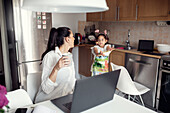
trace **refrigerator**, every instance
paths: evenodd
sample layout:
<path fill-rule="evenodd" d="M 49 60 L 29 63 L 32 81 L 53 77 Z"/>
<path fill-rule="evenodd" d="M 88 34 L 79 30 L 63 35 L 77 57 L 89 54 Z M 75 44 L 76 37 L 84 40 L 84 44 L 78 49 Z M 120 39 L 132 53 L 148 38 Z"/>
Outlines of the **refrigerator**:
<path fill-rule="evenodd" d="M 27 85 L 27 75 L 30 73 L 34 73 L 42 71 L 41 64 L 40 66 L 41 60 L 41 56 L 42 54 L 46 49 L 47 44 L 50 30 L 52 26 L 52 22 L 51 13 L 39 12 L 35 12 L 29 11 L 22 9 L 20 5 L 22 0 L 13 0 L 13 11 L 14 19 L 15 37 L 15 41 L 17 60 L 18 78 L 19 80 L 20 88 L 27 89 L 26 83 Z"/>

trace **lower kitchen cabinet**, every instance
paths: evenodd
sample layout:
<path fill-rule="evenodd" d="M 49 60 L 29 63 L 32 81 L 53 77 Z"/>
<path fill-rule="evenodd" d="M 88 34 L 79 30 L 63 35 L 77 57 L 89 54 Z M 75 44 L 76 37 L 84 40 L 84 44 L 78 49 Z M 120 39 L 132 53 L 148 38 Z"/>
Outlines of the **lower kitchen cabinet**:
<path fill-rule="evenodd" d="M 87 77 L 91 76 L 91 72 L 90 69 L 91 71 L 91 66 L 93 62 L 93 56 L 91 52 L 91 49 L 89 49 L 93 46 L 79 46 L 79 74 L 83 75 Z"/>
<path fill-rule="evenodd" d="M 117 65 L 125 66 L 125 52 L 113 51 L 110 53 L 109 62 L 109 68 L 110 72 L 111 70 L 110 62 L 111 62 Z"/>

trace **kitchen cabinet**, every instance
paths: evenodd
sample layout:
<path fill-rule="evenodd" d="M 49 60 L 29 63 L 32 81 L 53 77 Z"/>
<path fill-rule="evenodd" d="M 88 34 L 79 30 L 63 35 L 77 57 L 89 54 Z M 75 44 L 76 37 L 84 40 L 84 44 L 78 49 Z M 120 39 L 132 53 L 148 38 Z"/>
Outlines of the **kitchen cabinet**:
<path fill-rule="evenodd" d="M 101 12 L 96 12 L 98 13 L 87 13 L 86 16 L 86 20 L 89 21 L 101 21 L 102 19 L 102 18 L 101 14 L 102 16 Z"/>
<path fill-rule="evenodd" d="M 153 21 L 166 20 L 170 20 L 170 0 L 106 0 L 107 4 L 109 8 L 109 10 L 104 12 L 94 13 L 87 13 L 87 21 L 137 21 Z"/>
<path fill-rule="evenodd" d="M 137 19 L 137 0 L 117 0 L 118 11 L 117 16 L 117 20 L 120 21 L 131 21 L 132 19 L 132 21 Z"/>
<path fill-rule="evenodd" d="M 109 10 L 107 11 L 105 11 L 101 13 L 87 13 L 87 21 L 121 21 L 126 20 L 124 21 L 132 20 L 136 20 L 137 14 L 136 16 L 137 12 L 136 5 L 137 1 L 135 0 L 106 0 L 107 4 L 109 8 Z M 95 16 L 97 17 L 94 17 Z"/>
<path fill-rule="evenodd" d="M 125 66 L 125 52 L 114 51 L 114 50 L 110 53 L 109 60 L 109 69 L 111 72 L 110 62 L 111 62 L 117 65 Z"/>
<path fill-rule="evenodd" d="M 106 0 L 106 2 L 109 8 L 109 10 L 103 12 L 93 13 L 87 13 L 87 21 L 115 21 L 117 18 L 117 9 L 116 0 Z"/>
<path fill-rule="evenodd" d="M 116 21 L 117 19 L 117 0 L 106 0 L 107 4 L 109 8 L 109 10 L 104 12 L 102 12 L 102 21 Z"/>
<path fill-rule="evenodd" d="M 147 20 L 151 21 L 164 20 L 168 20 L 168 12 L 169 14 L 168 7 L 168 0 L 138 0 L 137 5 L 138 3 L 138 20 Z"/>
<path fill-rule="evenodd" d="M 93 46 L 79 46 L 79 74 L 83 75 L 87 77 L 91 76 L 91 72 L 90 69 L 91 71 L 91 66 L 93 62 L 93 56 L 90 48 Z"/>

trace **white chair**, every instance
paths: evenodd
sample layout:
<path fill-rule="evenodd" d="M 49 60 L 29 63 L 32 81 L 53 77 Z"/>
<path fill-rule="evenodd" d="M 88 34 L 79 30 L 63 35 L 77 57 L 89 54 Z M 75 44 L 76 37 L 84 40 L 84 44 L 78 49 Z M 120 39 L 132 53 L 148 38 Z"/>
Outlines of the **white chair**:
<path fill-rule="evenodd" d="M 144 106 L 144 103 L 142 98 L 141 95 L 144 94 L 150 90 L 150 89 L 141 84 L 138 83 L 134 81 L 133 82 L 128 72 L 125 67 L 116 65 L 112 63 L 110 63 L 112 68 L 112 71 L 116 70 L 121 69 L 121 70 L 119 78 L 117 85 L 117 89 L 122 92 L 128 95 L 128 99 L 130 99 L 130 95 L 134 95 L 134 100 L 137 95 L 138 95 L 141 101 L 143 106 Z"/>
<path fill-rule="evenodd" d="M 36 95 L 39 89 L 39 87 L 41 83 L 41 74 L 43 73 L 39 72 L 35 72 L 37 73 L 29 73 L 27 76 L 27 91 L 32 101 L 34 101 Z"/>
<path fill-rule="evenodd" d="M 8 92 L 6 96 L 9 102 L 8 104 L 10 108 L 11 109 L 15 109 L 26 106 L 26 105 L 30 105 L 33 104 L 33 103 L 28 94 L 24 89 L 19 89 L 12 91 Z"/>

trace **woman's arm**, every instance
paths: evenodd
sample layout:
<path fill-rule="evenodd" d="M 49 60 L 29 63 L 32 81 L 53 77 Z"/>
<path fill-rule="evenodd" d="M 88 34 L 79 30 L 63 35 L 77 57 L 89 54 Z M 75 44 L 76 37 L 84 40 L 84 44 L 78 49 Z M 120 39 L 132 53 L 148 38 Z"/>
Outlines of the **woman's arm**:
<path fill-rule="evenodd" d="M 45 56 L 47 57 L 44 57 L 43 68 L 42 78 L 42 82 L 41 87 L 42 85 L 42 91 L 43 89 L 44 93 L 48 94 L 52 92 L 55 88 L 56 87 L 58 86 L 58 83 L 56 83 L 57 75 L 58 75 L 58 71 L 63 67 L 68 66 L 68 65 L 70 62 L 68 61 L 68 57 L 62 57 L 58 60 L 56 64 L 55 65 L 53 60 L 49 60 L 53 58 L 49 56 Z M 52 66 L 53 65 L 55 66 Z"/>
<path fill-rule="evenodd" d="M 57 76 L 57 72 L 63 67 L 65 67 L 69 65 L 70 64 L 70 60 L 69 60 L 68 56 L 64 56 L 63 58 L 62 56 L 54 67 L 49 77 L 49 79 L 55 83 Z"/>

